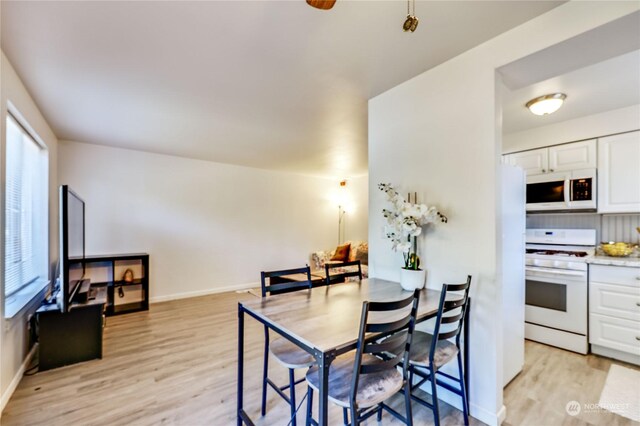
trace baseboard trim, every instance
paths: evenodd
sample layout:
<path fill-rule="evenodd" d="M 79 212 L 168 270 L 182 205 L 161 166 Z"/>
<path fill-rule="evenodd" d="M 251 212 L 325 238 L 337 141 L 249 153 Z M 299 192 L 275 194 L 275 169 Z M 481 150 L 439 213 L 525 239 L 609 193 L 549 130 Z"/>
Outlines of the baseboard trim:
<path fill-rule="evenodd" d="M 6 391 L 2 395 L 0 402 L 0 418 L 3 411 L 19 384 L 23 376 L 35 354 L 37 347 L 36 343 L 31 349 L 9 385 Z"/>
<path fill-rule="evenodd" d="M 506 419 L 507 411 L 505 404 L 504 406 L 503 404 L 501 408 L 498 412 L 498 425 L 501 425 L 504 421 Z"/>
<path fill-rule="evenodd" d="M 243 291 L 255 288 L 260 287 L 260 282 L 253 282 L 249 283 L 219 287 L 203 290 L 189 292 L 179 293 L 169 295 L 150 297 L 150 303 L 157 303 L 181 299 L 190 298 L 226 292 L 239 291 Z"/>
<path fill-rule="evenodd" d="M 506 415 L 506 410 L 504 406 L 496 413 L 490 411 L 483 407 L 470 403 L 470 414 L 475 418 L 490 426 L 499 426 L 501 423 L 500 416 L 503 409 L 505 409 L 505 417 Z"/>
<path fill-rule="evenodd" d="M 594 354 L 606 357 L 615 359 L 636 365 L 640 365 L 640 356 L 634 354 L 628 353 L 623 352 L 609 348 L 604 347 L 597 345 L 591 344 L 591 352 Z"/>

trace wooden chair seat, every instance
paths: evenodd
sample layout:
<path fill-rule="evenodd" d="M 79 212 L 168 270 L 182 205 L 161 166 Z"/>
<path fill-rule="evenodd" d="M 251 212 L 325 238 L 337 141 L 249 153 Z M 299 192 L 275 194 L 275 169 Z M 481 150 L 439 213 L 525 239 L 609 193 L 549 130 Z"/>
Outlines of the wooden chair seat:
<path fill-rule="evenodd" d="M 366 408 L 374 406 L 389 398 L 403 387 L 403 374 L 396 368 L 375 373 L 360 375 L 356 399 L 357 408 Z M 354 370 L 355 354 L 349 353 L 338 357 L 332 362 L 329 372 L 329 385 L 328 398 L 336 404 L 346 408 L 350 407 L 350 393 Z M 306 375 L 306 379 L 311 388 L 318 391 L 319 387 L 318 366 L 312 366 Z M 362 365 L 381 363 L 380 358 L 364 353 L 362 359 Z"/>
<path fill-rule="evenodd" d="M 316 363 L 315 359 L 312 355 L 298 347 L 285 338 L 279 338 L 270 342 L 269 349 L 270 353 L 282 364 L 289 369 L 297 369 L 310 367 Z"/>
<path fill-rule="evenodd" d="M 410 357 L 410 364 L 425 367 L 430 367 L 429 354 L 432 343 L 433 336 L 432 334 L 415 330 L 413 335 L 413 339 L 411 344 Z M 452 360 L 458 353 L 458 349 L 455 344 L 447 340 L 441 340 L 437 342 L 435 353 L 433 358 L 435 366 L 437 369 Z"/>

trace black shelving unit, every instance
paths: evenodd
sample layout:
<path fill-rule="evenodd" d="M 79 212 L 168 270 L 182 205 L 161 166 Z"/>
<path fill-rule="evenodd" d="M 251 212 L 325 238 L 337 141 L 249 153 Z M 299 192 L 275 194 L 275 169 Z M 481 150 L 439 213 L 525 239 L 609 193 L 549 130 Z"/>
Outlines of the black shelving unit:
<path fill-rule="evenodd" d="M 100 255 L 86 256 L 84 260 L 85 278 L 90 278 L 92 287 L 107 286 L 107 302 L 105 310 L 105 314 L 109 316 L 147 310 L 149 306 L 149 255 L 145 253 L 132 253 L 128 254 Z M 126 270 L 131 270 L 133 274 L 133 281 L 124 281 L 124 274 Z"/>

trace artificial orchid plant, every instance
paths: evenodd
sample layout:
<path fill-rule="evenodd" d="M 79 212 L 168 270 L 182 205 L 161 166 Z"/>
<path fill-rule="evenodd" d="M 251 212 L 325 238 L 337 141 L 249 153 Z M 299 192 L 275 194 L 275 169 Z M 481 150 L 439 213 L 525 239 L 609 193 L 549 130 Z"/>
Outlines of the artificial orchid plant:
<path fill-rule="evenodd" d="M 388 225 L 386 228 L 386 237 L 391 240 L 393 250 L 402 252 L 404 257 L 405 269 L 414 270 L 420 270 L 420 259 L 417 253 L 417 238 L 422 232 L 422 228 L 429 224 L 440 222 L 447 223 L 449 219 L 439 212 L 435 206 L 429 207 L 424 204 L 418 204 L 415 199 L 413 203 L 404 199 L 391 184 L 378 184 L 378 188 L 386 194 L 391 205 L 391 209 L 383 209 L 383 216 L 387 219 Z"/>

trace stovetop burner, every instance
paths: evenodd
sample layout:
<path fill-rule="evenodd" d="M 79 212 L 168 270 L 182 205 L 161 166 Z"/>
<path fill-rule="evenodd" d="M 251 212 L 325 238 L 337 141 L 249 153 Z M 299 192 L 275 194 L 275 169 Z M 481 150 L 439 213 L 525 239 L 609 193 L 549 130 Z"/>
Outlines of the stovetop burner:
<path fill-rule="evenodd" d="M 545 255 L 556 256 L 579 257 L 584 257 L 589 256 L 587 252 L 564 251 L 562 250 L 552 250 L 530 249 L 526 249 L 526 253 L 528 254 Z"/>

